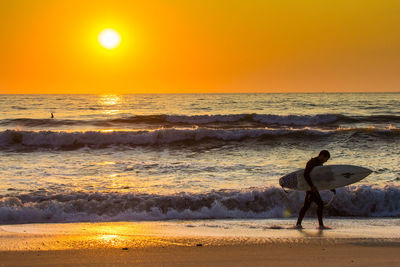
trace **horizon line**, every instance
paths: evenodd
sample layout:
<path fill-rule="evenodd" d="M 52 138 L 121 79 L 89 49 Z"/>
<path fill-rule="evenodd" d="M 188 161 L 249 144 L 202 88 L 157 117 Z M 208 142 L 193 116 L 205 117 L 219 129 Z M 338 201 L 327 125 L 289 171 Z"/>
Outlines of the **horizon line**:
<path fill-rule="evenodd" d="M 347 92 L 341 91 L 328 91 L 310 92 L 304 91 L 296 92 L 293 91 L 289 92 L 205 92 L 183 93 L 138 93 L 108 93 L 104 92 L 100 93 L 0 93 L 0 95 L 189 95 L 194 94 L 192 95 L 199 94 L 335 94 L 339 93 L 346 94 L 363 93 L 367 94 L 382 93 L 400 93 L 400 91 L 345 91 Z"/>

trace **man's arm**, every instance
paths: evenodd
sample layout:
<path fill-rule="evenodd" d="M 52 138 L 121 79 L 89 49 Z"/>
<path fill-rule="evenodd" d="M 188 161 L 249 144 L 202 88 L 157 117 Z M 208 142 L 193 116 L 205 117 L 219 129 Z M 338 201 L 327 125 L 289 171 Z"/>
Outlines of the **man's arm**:
<path fill-rule="evenodd" d="M 311 180 L 310 174 L 312 170 L 315 166 L 312 161 L 309 161 L 306 166 L 304 173 L 304 177 L 306 181 L 309 185 L 310 187 L 314 187 L 314 186 Z"/>

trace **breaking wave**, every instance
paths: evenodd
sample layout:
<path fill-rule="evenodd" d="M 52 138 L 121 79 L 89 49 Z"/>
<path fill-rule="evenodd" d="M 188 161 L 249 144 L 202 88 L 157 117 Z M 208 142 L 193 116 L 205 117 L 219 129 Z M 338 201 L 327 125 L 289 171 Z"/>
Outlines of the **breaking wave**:
<path fill-rule="evenodd" d="M 120 127 L 125 127 L 139 124 L 143 125 L 172 127 L 177 126 L 188 126 L 192 125 L 238 127 L 249 125 L 258 126 L 307 126 L 338 125 L 342 123 L 400 123 L 400 116 L 391 116 L 387 115 L 377 116 L 347 116 L 339 114 L 296 115 L 253 114 L 208 115 L 169 115 L 163 114 L 161 115 L 137 115 L 133 116 L 101 120 L 78 120 L 56 119 L 35 119 L 29 118 L 7 119 L 0 120 L 0 125 L 8 127 L 50 127 L 73 126 Z"/>
<path fill-rule="evenodd" d="M 291 192 L 287 195 L 281 188 L 269 187 L 261 189 L 250 189 L 241 191 L 225 190 L 201 194 L 194 194 L 184 193 L 172 195 L 139 194 L 129 193 L 81 193 L 77 192 L 56 194 L 33 193 L 13 196 L 9 195 L 0 196 L 0 224 L 60 222 L 101 221 L 111 221 L 126 220 L 130 221 L 151 220 L 186 219 L 214 219 L 237 218 L 269 218 L 296 217 L 303 201 L 304 192 Z M 329 216 L 384 217 L 400 216 L 400 190 L 398 186 L 388 185 L 382 188 L 369 185 L 360 185 L 337 189 L 337 196 L 330 206 L 325 209 L 325 213 Z M 322 199 L 329 200 L 332 194 L 328 191 L 321 191 Z"/>
<path fill-rule="evenodd" d="M 38 148 L 50 148 L 55 149 L 88 147 L 93 148 L 101 148 L 114 145 L 126 145 L 130 146 L 141 145 L 156 145 L 169 144 L 179 142 L 192 142 L 196 143 L 207 140 L 233 141 L 266 139 L 271 138 L 283 138 L 288 137 L 303 140 L 310 138 L 321 137 L 333 135 L 348 134 L 352 135 L 363 134 L 370 136 L 397 138 L 400 134 L 400 128 L 383 129 L 367 128 L 354 128 L 346 129 L 340 128 L 333 130 L 320 130 L 304 128 L 302 129 L 270 129 L 266 128 L 246 129 L 222 129 L 200 128 L 184 129 L 166 128 L 166 129 L 134 131 L 113 131 L 109 132 L 99 131 L 73 132 L 39 131 L 21 131 L 7 130 L 0 133 L 0 148 L 4 148 L 16 146 L 20 146 Z"/>
<path fill-rule="evenodd" d="M 86 146 L 94 148 L 103 147 L 114 145 L 152 145 L 169 144 L 179 142 L 200 142 L 206 140 L 237 141 L 251 139 L 289 137 L 304 139 L 330 135 L 346 133 L 385 136 L 400 136 L 400 129 L 387 129 L 379 130 L 372 128 L 344 129 L 339 129 L 327 131 L 310 129 L 231 129 L 224 130 L 220 129 L 195 128 L 193 129 L 163 129 L 144 131 L 114 131 L 110 132 L 96 131 L 79 132 L 31 131 L 19 131 L 7 130 L 0 133 L 0 146 L 5 147 L 10 146 L 21 145 L 29 147 L 64 148 L 82 147 Z"/>

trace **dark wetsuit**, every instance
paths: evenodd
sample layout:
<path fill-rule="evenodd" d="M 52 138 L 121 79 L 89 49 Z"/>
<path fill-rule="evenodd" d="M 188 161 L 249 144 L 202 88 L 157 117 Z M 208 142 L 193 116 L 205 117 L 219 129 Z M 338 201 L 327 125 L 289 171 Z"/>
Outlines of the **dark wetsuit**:
<path fill-rule="evenodd" d="M 311 190 L 306 192 L 306 194 L 303 207 L 300 211 L 297 223 L 297 225 L 301 225 L 301 223 L 306 212 L 310 206 L 312 202 L 315 202 L 318 206 L 317 212 L 319 224 L 321 227 L 323 224 L 322 217 L 324 204 L 322 200 L 318 191 L 313 192 Z M 310 186 L 310 189 L 313 185 L 314 186 L 311 180 L 310 175 L 311 172 L 314 167 L 323 165 L 323 163 L 316 157 L 314 158 L 310 159 L 307 163 L 304 173 L 304 175 L 305 179 Z"/>

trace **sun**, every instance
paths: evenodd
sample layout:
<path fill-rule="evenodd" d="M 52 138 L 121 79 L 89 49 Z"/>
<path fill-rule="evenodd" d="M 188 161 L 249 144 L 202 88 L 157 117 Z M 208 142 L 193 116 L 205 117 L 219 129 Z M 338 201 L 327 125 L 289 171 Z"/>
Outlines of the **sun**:
<path fill-rule="evenodd" d="M 121 41 L 121 37 L 119 33 L 113 29 L 107 28 L 109 29 L 104 29 L 103 32 L 102 30 L 98 36 L 98 40 L 101 46 L 102 46 L 107 49 L 113 49 L 119 46 L 119 45 Z"/>

